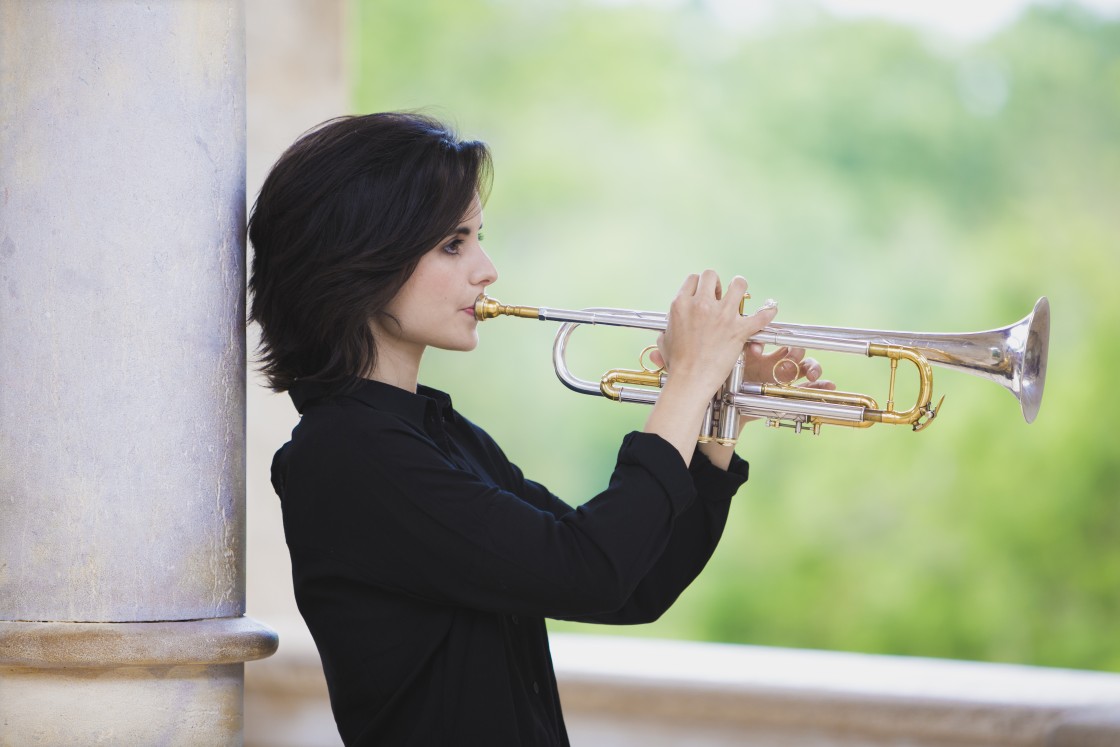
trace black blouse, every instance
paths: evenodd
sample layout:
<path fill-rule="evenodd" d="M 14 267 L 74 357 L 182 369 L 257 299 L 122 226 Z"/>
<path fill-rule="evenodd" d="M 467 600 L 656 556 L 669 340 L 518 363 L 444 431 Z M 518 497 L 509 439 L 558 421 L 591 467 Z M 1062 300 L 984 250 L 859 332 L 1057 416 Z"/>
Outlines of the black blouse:
<path fill-rule="evenodd" d="M 353 393 L 329 396 L 317 384 L 296 384 L 289 393 L 303 418 L 273 460 L 272 482 L 281 499 L 298 606 L 318 646 L 340 735 L 348 745 L 421 744 L 563 745 L 568 744 L 547 639 L 544 617 L 617 624 L 655 621 L 703 568 L 721 536 L 732 496 L 747 477 L 747 464 L 736 456 L 727 472 L 714 467 L 699 451 L 688 469 L 674 448 L 656 435 L 634 432 L 625 437 L 608 488 L 575 510 L 523 475 L 484 431 L 455 411 L 447 394 L 421 386 L 417 394 L 365 379 Z"/>

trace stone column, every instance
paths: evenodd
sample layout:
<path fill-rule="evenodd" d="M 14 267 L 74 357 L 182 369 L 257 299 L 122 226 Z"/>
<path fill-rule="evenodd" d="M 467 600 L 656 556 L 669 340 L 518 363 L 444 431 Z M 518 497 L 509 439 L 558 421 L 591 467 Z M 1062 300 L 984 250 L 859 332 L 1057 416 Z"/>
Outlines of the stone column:
<path fill-rule="evenodd" d="M 244 513 L 245 409 L 244 289 L 245 82 L 243 9 L 237 0 L 187 0 L 141 3 L 107 0 L 0 0 L 0 391 L 0 744 L 227 744 L 241 742 L 243 662 L 269 655 L 276 645 L 275 634 L 245 616 Z"/>

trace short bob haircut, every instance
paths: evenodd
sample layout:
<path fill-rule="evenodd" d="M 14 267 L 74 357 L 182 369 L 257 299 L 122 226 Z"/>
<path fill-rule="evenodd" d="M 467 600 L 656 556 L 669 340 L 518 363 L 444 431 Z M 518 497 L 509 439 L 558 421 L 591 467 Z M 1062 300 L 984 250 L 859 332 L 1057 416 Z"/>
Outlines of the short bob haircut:
<path fill-rule="evenodd" d="M 303 134 L 279 159 L 264 182 L 248 220 L 248 237 L 254 249 L 249 286 L 251 295 L 249 320 L 260 324 L 262 332 L 258 353 L 262 371 L 273 391 L 286 391 L 297 381 L 323 382 L 332 390 L 344 390 L 375 367 L 378 349 L 369 322 L 388 317 L 386 307 L 414 271 L 421 257 L 458 228 L 476 195 L 485 200 L 493 171 L 489 151 L 484 142 L 459 140 L 453 130 L 433 118 L 413 113 L 381 113 L 332 119 Z"/>

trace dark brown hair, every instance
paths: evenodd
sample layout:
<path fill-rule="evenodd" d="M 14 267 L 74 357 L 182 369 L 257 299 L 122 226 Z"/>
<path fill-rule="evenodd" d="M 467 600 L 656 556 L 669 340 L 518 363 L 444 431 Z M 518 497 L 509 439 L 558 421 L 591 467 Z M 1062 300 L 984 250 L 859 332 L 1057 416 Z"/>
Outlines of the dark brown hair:
<path fill-rule="evenodd" d="M 416 268 L 421 256 L 455 231 L 477 194 L 485 198 L 491 175 L 490 154 L 484 142 L 460 140 L 449 127 L 429 117 L 412 113 L 382 113 L 333 119 L 302 135 L 278 160 L 265 181 L 250 214 L 247 233 L 254 250 L 250 280 L 250 319 L 262 327 L 259 361 L 273 391 L 285 391 L 297 380 L 324 382 L 339 389 L 373 368 L 378 351 L 369 321 L 386 315 L 385 308 Z"/>

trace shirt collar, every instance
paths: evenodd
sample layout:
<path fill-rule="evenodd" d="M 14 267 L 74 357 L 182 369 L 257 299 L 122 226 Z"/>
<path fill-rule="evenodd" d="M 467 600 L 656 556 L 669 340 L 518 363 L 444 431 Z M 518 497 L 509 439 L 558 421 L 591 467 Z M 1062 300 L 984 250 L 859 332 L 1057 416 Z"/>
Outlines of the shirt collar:
<path fill-rule="evenodd" d="M 422 424 L 429 408 L 433 406 L 443 418 L 449 418 L 452 411 L 451 398 L 446 392 L 419 384 L 417 392 L 413 393 L 389 384 L 367 379 L 356 379 L 352 388 L 340 393 L 337 388 L 318 382 L 295 382 L 288 391 L 297 410 L 302 414 L 307 406 L 317 400 L 329 397 L 347 397 L 372 407 L 402 416 L 412 422 Z"/>

